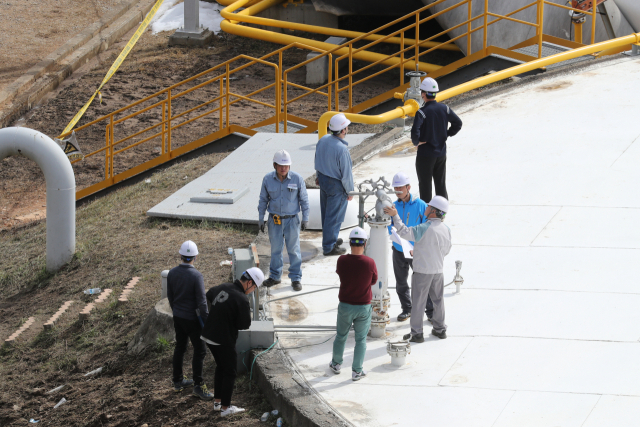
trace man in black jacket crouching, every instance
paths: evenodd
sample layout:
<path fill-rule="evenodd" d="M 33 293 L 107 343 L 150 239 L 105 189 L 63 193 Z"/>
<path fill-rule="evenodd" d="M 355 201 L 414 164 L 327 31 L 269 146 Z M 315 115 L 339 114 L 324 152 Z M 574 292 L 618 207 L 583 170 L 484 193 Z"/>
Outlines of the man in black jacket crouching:
<path fill-rule="evenodd" d="M 252 267 L 243 273 L 240 279 L 232 283 L 226 283 L 212 288 L 207 292 L 206 297 L 209 307 L 209 314 L 203 329 L 201 339 L 206 342 L 216 362 L 214 385 L 214 411 L 221 410 L 221 417 L 243 412 L 244 408 L 239 408 L 230 404 L 237 371 L 237 354 L 235 349 L 239 330 L 249 329 L 251 325 L 251 317 L 249 301 L 246 296 L 258 288 L 264 280 L 264 275 L 258 267 Z"/>

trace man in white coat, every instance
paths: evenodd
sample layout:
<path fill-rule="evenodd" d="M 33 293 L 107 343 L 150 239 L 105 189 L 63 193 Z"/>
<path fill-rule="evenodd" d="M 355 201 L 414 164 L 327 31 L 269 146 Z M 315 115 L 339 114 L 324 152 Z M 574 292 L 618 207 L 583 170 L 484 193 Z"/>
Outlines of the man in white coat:
<path fill-rule="evenodd" d="M 405 239 L 415 242 L 411 288 L 412 309 L 410 322 L 411 330 L 410 334 L 404 335 L 403 339 L 418 343 L 424 342 L 423 329 L 423 319 L 428 297 L 432 299 L 434 310 L 432 320 L 433 327 L 431 334 L 441 339 L 446 338 L 445 312 L 443 294 L 444 281 L 443 272 L 443 264 L 444 258 L 451 250 L 451 233 L 449 227 L 442 222 L 448 210 L 449 206 L 448 200 L 441 196 L 435 196 L 429 203 L 424 214 L 428 221 L 413 227 L 407 227 L 399 216 L 395 206 L 385 208 L 385 212 L 392 217 L 399 236 Z"/>

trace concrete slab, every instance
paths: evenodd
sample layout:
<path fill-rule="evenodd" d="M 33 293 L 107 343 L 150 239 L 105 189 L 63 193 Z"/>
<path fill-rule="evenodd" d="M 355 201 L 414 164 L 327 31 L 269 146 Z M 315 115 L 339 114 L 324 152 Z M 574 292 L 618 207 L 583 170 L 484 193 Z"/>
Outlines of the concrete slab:
<path fill-rule="evenodd" d="M 314 174 L 315 145 L 318 139 L 317 135 L 257 133 L 215 167 L 199 178 L 191 182 L 148 211 L 146 215 L 161 217 L 191 219 L 206 219 L 214 221 L 258 224 L 258 214 L 257 210 L 260 187 L 265 174 L 273 170 L 271 159 L 275 150 L 284 149 L 291 153 L 293 164 L 291 169 L 306 178 Z M 190 202 L 191 197 L 196 197 L 210 188 L 235 188 L 239 186 L 249 188 L 249 192 L 233 204 L 227 205 Z M 347 137 L 350 147 L 355 147 L 372 134 L 354 134 Z"/>
<path fill-rule="evenodd" d="M 370 375 L 354 384 L 348 374 L 353 356 L 353 333 L 348 337 L 342 374 L 335 376 L 328 368 L 333 340 L 332 333 L 279 333 L 280 342 L 288 351 L 312 387 L 356 426 L 423 425 L 448 426 L 621 426 L 637 424 L 640 393 L 640 371 L 636 368 L 640 355 L 640 326 L 638 277 L 640 193 L 634 189 L 639 181 L 640 132 L 626 113 L 640 109 L 640 79 L 628 78 L 640 74 L 640 60 L 628 59 L 527 85 L 456 109 L 464 123 L 461 133 L 448 141 L 448 187 L 452 205 L 445 222 L 452 228 L 453 248 L 444 265 L 445 284 L 453 278 L 455 259 L 463 260 L 462 275 L 465 280 L 461 294 L 455 294 L 453 286 L 445 289 L 447 340 L 429 337 L 425 343 L 413 345 L 405 367 L 391 370 L 384 339 L 368 339 L 364 367 Z M 337 288 L 273 303 L 271 315 L 277 325 L 336 325 Z M 380 153 L 355 169 L 356 181 L 404 172 L 413 180 L 416 194 L 415 154 L 399 150 Z M 303 292 L 337 285 L 336 259 L 320 255 L 303 264 Z M 398 339 L 410 326 L 395 319 L 400 310 L 396 293 L 392 288 L 388 339 Z M 269 291 L 275 297 L 294 295 L 287 282 Z M 319 235 L 305 232 L 303 239 L 310 245 L 319 245 Z M 576 119 L 575 111 L 594 111 L 594 120 Z M 591 89 L 596 83 L 604 95 L 594 98 Z M 389 268 L 389 285 L 394 286 L 393 269 Z"/>

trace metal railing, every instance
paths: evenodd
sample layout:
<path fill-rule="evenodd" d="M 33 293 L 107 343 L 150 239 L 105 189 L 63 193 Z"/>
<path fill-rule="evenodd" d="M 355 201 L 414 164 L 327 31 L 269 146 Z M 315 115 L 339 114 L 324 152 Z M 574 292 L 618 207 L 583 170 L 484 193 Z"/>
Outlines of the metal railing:
<path fill-rule="evenodd" d="M 341 107 L 341 94 L 346 92 L 347 113 L 358 113 L 393 97 L 396 92 L 408 88 L 404 75 L 406 66 L 427 68 L 429 76 L 436 77 L 446 74 L 493 53 L 497 53 L 527 62 L 542 58 L 542 43 L 547 40 L 573 47 L 583 45 L 544 35 L 544 6 L 549 5 L 579 12 L 583 11 L 544 0 L 536 0 L 505 15 L 488 12 L 488 0 L 484 0 L 485 10 L 476 16 L 472 15 L 472 0 L 463 0 L 438 12 L 425 16 L 420 15 L 446 0 L 439 0 L 368 33 L 364 33 L 342 45 L 328 50 L 298 42 L 292 43 L 259 58 L 241 55 L 227 61 L 75 129 L 82 141 L 82 132 L 91 132 L 99 126 L 104 132 L 105 145 L 86 155 L 84 160 L 97 169 L 96 160 L 100 155 L 104 156 L 104 179 L 77 192 L 76 198 L 81 198 L 149 169 L 231 133 L 238 132 L 251 136 L 256 133 L 255 128 L 271 124 L 279 131 L 281 122 L 287 133 L 289 119 L 307 127 L 299 132 L 310 133 L 324 126 L 324 118 L 318 123 L 290 112 L 291 106 L 309 96 L 318 95 L 326 98 L 328 111 L 339 112 Z M 539 58 L 488 45 L 488 31 L 492 25 L 503 20 L 511 21 L 536 28 L 536 35 L 512 48 L 537 44 Z M 420 61 L 424 56 L 466 37 L 467 53 L 471 51 L 471 36 L 478 31 L 482 32 L 482 49 L 444 67 L 433 66 Z M 231 90 L 231 81 L 236 73 L 250 66 L 270 67 L 274 73 L 273 83 L 244 95 Z M 353 98 L 355 87 L 395 68 L 399 70 L 399 86 L 354 105 Z M 314 88 L 291 82 L 291 73 L 312 62 L 328 60 L 327 83 Z M 419 38 L 421 25 L 443 14 L 461 7 L 466 8 L 467 19 L 451 28 L 424 39 Z M 230 107 L 244 102 L 253 103 L 273 110 L 273 114 L 258 122 L 244 126 L 231 123 Z M 359 54 L 388 41 L 399 46 L 399 50 L 388 55 L 377 54 L 378 59 L 354 70 L 354 62 Z M 216 130 L 196 138 L 189 135 L 180 135 L 179 142 L 175 143 L 176 134 L 181 132 L 194 122 L 217 117 Z M 283 54 L 294 47 L 319 54 L 285 70 L 283 66 Z M 150 121 L 149 116 L 155 116 L 155 123 L 143 129 L 117 139 L 116 133 L 124 132 L 131 121 Z M 537 11 L 535 22 L 528 22 L 512 16 L 535 6 Z M 134 157 L 131 168 L 117 168 L 115 159 Z M 464 32 L 441 43 L 434 40 L 456 29 L 465 29 Z M 385 35 L 379 32 L 408 20 L 408 25 Z M 340 77 L 339 68 L 341 61 L 348 61 L 349 72 Z M 383 116 L 372 116 L 362 123 L 379 123 Z M 405 106 L 391 115 L 406 114 L 412 109 Z M 155 144 L 157 155 L 149 155 L 149 144 Z M 290 98 L 289 89 L 305 91 Z M 591 39 L 593 44 L 595 33 L 595 19 L 593 19 Z M 188 97 L 197 95 L 201 99 L 199 103 Z M 474 29 L 472 24 L 479 19 L 482 23 Z M 407 33 L 413 33 L 414 39 L 407 38 Z M 618 42 L 612 50 L 623 47 Z M 144 144 L 147 150 L 137 149 Z M 387 67 L 374 70 L 378 65 Z M 266 91 L 272 91 L 270 99 Z"/>

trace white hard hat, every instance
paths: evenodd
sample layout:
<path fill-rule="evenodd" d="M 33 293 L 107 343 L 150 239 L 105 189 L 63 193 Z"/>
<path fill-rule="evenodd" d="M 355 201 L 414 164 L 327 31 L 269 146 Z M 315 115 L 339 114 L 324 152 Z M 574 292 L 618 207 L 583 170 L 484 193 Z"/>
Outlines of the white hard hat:
<path fill-rule="evenodd" d="M 261 286 L 264 280 L 264 275 L 262 271 L 258 268 L 256 267 L 252 267 L 245 271 L 246 274 L 249 275 L 256 285 L 257 287 Z"/>
<path fill-rule="evenodd" d="M 346 128 L 351 122 L 347 119 L 345 115 L 341 113 L 334 115 L 330 120 L 329 125 L 329 129 L 332 131 L 340 131 Z"/>
<path fill-rule="evenodd" d="M 432 200 L 427 204 L 445 213 L 448 213 L 449 203 L 447 199 L 441 196 L 436 196 L 432 198 Z"/>
<path fill-rule="evenodd" d="M 186 257 L 193 257 L 198 255 L 198 251 L 197 246 L 194 242 L 189 240 L 190 241 L 185 241 L 181 246 L 180 251 L 179 249 L 179 254 Z"/>
<path fill-rule="evenodd" d="M 420 90 L 423 91 L 431 93 L 435 93 L 439 92 L 438 84 L 437 83 L 433 78 L 427 77 L 422 82 L 420 86 Z"/>
<path fill-rule="evenodd" d="M 364 240 L 369 239 L 365 230 L 359 227 L 355 227 L 350 233 L 349 238 L 352 239 L 360 239 Z"/>
<path fill-rule="evenodd" d="M 275 153 L 273 158 L 273 162 L 279 165 L 291 165 L 292 163 L 290 154 L 285 150 L 280 150 Z"/>
<path fill-rule="evenodd" d="M 410 180 L 408 176 L 408 175 L 403 172 L 398 172 L 393 178 L 392 183 L 392 187 L 401 187 L 410 184 Z"/>

